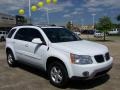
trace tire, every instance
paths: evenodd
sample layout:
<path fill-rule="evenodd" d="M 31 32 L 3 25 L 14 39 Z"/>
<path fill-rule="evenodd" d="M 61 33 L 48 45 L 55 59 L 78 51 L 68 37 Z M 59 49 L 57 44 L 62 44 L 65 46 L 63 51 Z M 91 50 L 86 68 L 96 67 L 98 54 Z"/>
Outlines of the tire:
<path fill-rule="evenodd" d="M 1 42 L 4 41 L 4 37 L 1 37 Z"/>
<path fill-rule="evenodd" d="M 67 84 L 68 80 L 69 80 L 67 71 L 65 66 L 60 62 L 53 62 L 55 63 L 51 63 L 48 67 L 48 73 L 49 79 L 51 84 L 55 86 L 60 88 L 64 88 Z"/>
<path fill-rule="evenodd" d="M 16 67 L 16 62 L 13 54 L 12 51 L 8 51 L 7 54 L 7 62 L 10 67 Z"/>
<path fill-rule="evenodd" d="M 2 42 L 2 38 L 0 38 L 0 42 Z"/>

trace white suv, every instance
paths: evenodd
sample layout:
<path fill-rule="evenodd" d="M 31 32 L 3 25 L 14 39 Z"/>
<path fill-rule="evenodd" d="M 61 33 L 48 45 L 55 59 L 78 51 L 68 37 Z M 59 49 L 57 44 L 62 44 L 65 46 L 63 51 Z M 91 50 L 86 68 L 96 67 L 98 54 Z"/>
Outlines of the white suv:
<path fill-rule="evenodd" d="M 0 31 L 0 41 L 4 41 L 6 39 L 7 33 L 6 31 Z"/>
<path fill-rule="evenodd" d="M 99 38 L 100 38 L 104 37 L 104 33 L 100 32 L 101 31 L 96 30 L 94 34 L 94 37 Z"/>
<path fill-rule="evenodd" d="M 115 35 L 119 34 L 119 30 L 118 29 L 115 29 L 108 31 L 108 34 L 111 35 Z"/>
<path fill-rule="evenodd" d="M 61 27 L 47 27 L 27 26 L 19 26 L 13 28 L 8 35 L 7 39 L 6 40 L 6 45 L 7 61 L 10 67 L 11 66 L 15 66 L 17 61 L 21 61 L 29 65 L 33 65 L 37 67 L 39 67 L 47 72 L 51 83 L 56 86 L 59 87 L 63 87 L 67 83 L 69 79 L 73 78 L 77 78 L 92 79 L 107 73 L 111 68 L 112 66 L 113 59 L 109 54 L 108 48 L 106 46 L 92 42 L 83 40 L 81 39 L 75 34 L 69 30 L 66 29 Z"/>

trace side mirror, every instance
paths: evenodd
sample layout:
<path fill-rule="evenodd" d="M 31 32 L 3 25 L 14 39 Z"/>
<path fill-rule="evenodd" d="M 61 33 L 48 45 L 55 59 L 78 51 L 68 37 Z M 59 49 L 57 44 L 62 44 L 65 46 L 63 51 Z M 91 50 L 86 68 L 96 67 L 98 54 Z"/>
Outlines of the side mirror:
<path fill-rule="evenodd" d="M 43 43 L 40 38 L 34 38 L 32 41 L 32 43 L 37 44 L 42 44 Z"/>

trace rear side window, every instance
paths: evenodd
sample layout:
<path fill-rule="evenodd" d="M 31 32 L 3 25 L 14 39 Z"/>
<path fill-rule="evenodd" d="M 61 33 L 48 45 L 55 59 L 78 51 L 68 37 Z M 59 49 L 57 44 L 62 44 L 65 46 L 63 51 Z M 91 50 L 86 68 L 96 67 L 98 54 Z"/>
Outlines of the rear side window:
<path fill-rule="evenodd" d="M 33 28 L 21 28 L 16 34 L 14 38 L 14 39 L 26 41 L 30 42 L 35 38 L 40 38 L 44 43 L 44 39 L 39 31 Z"/>
<path fill-rule="evenodd" d="M 14 33 L 16 30 L 17 29 L 12 29 L 9 33 L 7 37 L 10 38 L 11 38 Z"/>
<path fill-rule="evenodd" d="M 15 36 L 14 39 L 23 40 L 25 40 L 26 33 L 24 32 L 27 32 L 23 29 L 22 29 L 18 30 L 18 31 Z"/>

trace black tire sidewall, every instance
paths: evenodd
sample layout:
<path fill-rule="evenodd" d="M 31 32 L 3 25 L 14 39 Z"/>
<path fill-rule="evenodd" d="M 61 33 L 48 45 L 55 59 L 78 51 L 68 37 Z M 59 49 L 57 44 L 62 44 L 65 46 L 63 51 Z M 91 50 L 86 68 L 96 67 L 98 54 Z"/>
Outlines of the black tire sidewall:
<path fill-rule="evenodd" d="M 1 42 L 4 41 L 4 37 L 1 37 Z"/>
<path fill-rule="evenodd" d="M 0 38 L 0 42 L 2 42 L 2 38 Z"/>
<path fill-rule="evenodd" d="M 13 51 L 8 51 L 7 54 L 7 62 L 10 67 L 15 67 L 16 65 L 14 56 L 12 52 Z M 12 64 L 11 65 L 8 61 L 8 56 L 11 55 L 13 60 Z"/>
<path fill-rule="evenodd" d="M 52 63 L 49 65 L 48 72 L 49 79 L 51 84 L 52 84 L 57 87 L 62 88 L 64 88 L 66 86 L 69 79 L 68 77 L 68 73 L 66 68 L 62 63 L 58 62 L 53 62 L 55 63 Z M 63 77 L 63 79 L 61 83 L 55 83 L 52 79 L 50 74 L 51 72 L 52 67 L 55 67 L 53 66 L 59 67 L 61 70 Z"/>

